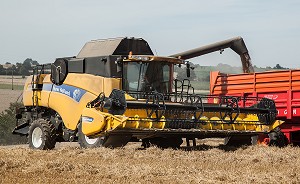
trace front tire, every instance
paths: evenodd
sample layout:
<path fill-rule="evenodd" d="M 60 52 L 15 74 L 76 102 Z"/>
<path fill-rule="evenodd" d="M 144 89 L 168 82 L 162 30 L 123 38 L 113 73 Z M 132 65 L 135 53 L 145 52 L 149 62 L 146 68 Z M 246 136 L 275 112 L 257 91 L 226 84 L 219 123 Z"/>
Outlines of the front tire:
<path fill-rule="evenodd" d="M 56 143 L 56 129 L 54 125 L 51 122 L 44 119 L 36 119 L 38 120 L 34 120 L 30 126 L 29 131 L 28 137 L 29 147 L 33 149 L 45 150 L 49 150 L 54 148 Z"/>
<path fill-rule="evenodd" d="M 78 127 L 78 142 L 81 148 L 93 148 L 102 147 L 113 148 L 122 147 L 126 145 L 130 140 L 132 137 L 130 134 L 126 135 L 127 134 L 121 135 L 110 135 L 93 138 L 90 138 L 83 133 L 82 130 L 82 123 L 80 120 Z"/>
<path fill-rule="evenodd" d="M 90 138 L 85 135 L 82 131 L 82 124 L 80 121 L 78 128 L 78 142 L 81 148 L 95 148 L 103 146 L 103 143 L 105 139 L 105 137 Z"/>

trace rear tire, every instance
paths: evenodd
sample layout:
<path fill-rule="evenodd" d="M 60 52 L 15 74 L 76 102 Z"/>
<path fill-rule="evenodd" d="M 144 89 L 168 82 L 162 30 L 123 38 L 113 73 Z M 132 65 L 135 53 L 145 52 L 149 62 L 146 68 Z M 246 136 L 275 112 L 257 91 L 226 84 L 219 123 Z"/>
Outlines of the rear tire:
<path fill-rule="evenodd" d="M 33 121 L 29 128 L 28 138 L 29 146 L 30 148 L 35 149 L 45 150 L 49 150 L 54 148 L 56 143 L 56 129 L 54 125 L 51 122 L 44 119 L 38 119 Z"/>

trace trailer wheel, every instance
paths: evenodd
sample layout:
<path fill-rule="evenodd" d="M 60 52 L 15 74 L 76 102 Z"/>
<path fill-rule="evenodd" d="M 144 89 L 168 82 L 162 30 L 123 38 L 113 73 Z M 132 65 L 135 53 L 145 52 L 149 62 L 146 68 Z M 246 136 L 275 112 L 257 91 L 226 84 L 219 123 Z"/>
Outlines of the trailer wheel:
<path fill-rule="evenodd" d="M 81 148 L 89 148 L 106 147 L 111 148 L 122 147 L 126 145 L 128 143 L 132 136 L 130 135 L 113 135 L 105 136 L 94 138 L 90 138 L 83 133 L 82 130 L 82 124 L 80 121 L 78 128 L 78 142 Z"/>
<path fill-rule="evenodd" d="M 56 129 L 54 125 L 51 122 L 44 119 L 37 119 L 36 121 L 35 119 L 31 125 L 30 124 L 28 136 L 29 147 L 33 149 L 38 149 L 43 150 L 52 149 L 55 147 L 56 141 Z"/>
<path fill-rule="evenodd" d="M 152 138 L 143 140 L 143 142 L 142 146 L 144 146 L 146 148 L 150 146 L 150 145 L 154 145 L 158 147 L 159 148 L 165 149 L 166 148 L 178 149 L 183 142 L 182 138 L 180 137 L 155 137 L 157 138 Z"/>
<path fill-rule="evenodd" d="M 239 147 L 244 146 L 256 145 L 257 143 L 258 136 L 232 136 L 228 137 L 225 137 L 224 141 L 224 145 L 229 146 Z"/>
<path fill-rule="evenodd" d="M 284 135 L 279 127 L 276 127 L 275 129 L 268 134 L 270 140 L 269 143 L 270 146 L 284 147 L 288 145 L 288 140 L 286 136 Z"/>

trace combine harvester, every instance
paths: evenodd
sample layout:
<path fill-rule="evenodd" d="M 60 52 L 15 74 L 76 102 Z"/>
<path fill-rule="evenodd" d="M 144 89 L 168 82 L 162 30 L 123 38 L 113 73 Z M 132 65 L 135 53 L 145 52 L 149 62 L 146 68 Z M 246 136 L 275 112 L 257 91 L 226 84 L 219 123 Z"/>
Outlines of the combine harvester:
<path fill-rule="evenodd" d="M 188 59 L 212 52 L 230 48 L 241 56 L 244 72 L 253 72 L 251 65 L 249 54 L 242 38 L 238 37 L 166 57 L 155 56 L 145 40 L 138 38 L 121 38 L 91 41 L 84 46 L 76 57 L 58 58 L 53 64 L 37 66 L 34 75 L 30 76 L 25 83 L 23 97 L 24 108 L 19 109 L 17 116 L 17 125 L 13 133 L 28 136 L 29 146 L 34 149 L 54 149 L 56 142 L 71 141 L 78 141 L 81 147 L 88 148 L 103 146 L 108 147 L 118 147 L 126 145 L 130 141 L 141 141 L 144 148 L 153 145 L 164 148 L 179 148 L 185 137 L 189 146 L 189 140 L 193 140 L 193 146 L 197 145 L 195 138 L 226 137 L 238 137 L 241 142 L 246 138 L 253 143 L 258 135 L 269 133 L 284 122 L 276 119 L 277 111 L 273 100 L 267 98 L 203 95 L 195 94 L 188 78 L 182 81 L 174 80 L 174 66 L 186 65 L 187 77 L 189 77 L 191 68 Z M 51 74 L 47 74 L 46 66 L 51 67 Z"/>

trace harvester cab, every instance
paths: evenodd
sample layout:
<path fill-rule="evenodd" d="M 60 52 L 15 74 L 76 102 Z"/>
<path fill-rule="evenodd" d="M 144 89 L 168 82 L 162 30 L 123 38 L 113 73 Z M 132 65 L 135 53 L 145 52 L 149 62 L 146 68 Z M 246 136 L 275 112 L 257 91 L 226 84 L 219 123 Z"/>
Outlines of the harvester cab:
<path fill-rule="evenodd" d="M 67 141 L 78 141 L 81 147 L 118 147 L 126 145 L 129 141 L 142 140 L 143 146 L 147 147 L 152 144 L 165 148 L 169 147 L 178 148 L 182 143 L 182 138 L 188 139 L 231 136 L 248 137 L 247 142 L 251 142 L 251 138 L 260 134 L 268 133 L 283 122 L 276 120 L 276 108 L 272 100 L 262 98 L 204 95 L 196 94 L 189 80 L 185 78 L 182 82 L 174 78 L 174 65 L 186 65 L 188 75 L 190 68 L 187 59 L 230 47 L 240 55 L 245 73 L 252 71 L 249 54 L 242 39 L 239 37 L 166 57 L 155 56 L 145 40 L 134 38 L 121 38 L 90 41 L 84 46 L 76 57 L 58 58 L 51 66 L 51 74 L 47 74 L 41 69 L 37 75 L 30 76 L 25 83 L 23 97 L 24 108 L 22 109 L 23 115 L 19 117 L 14 133 L 27 135 L 30 148 L 38 149 L 53 149 L 56 142 Z"/>

